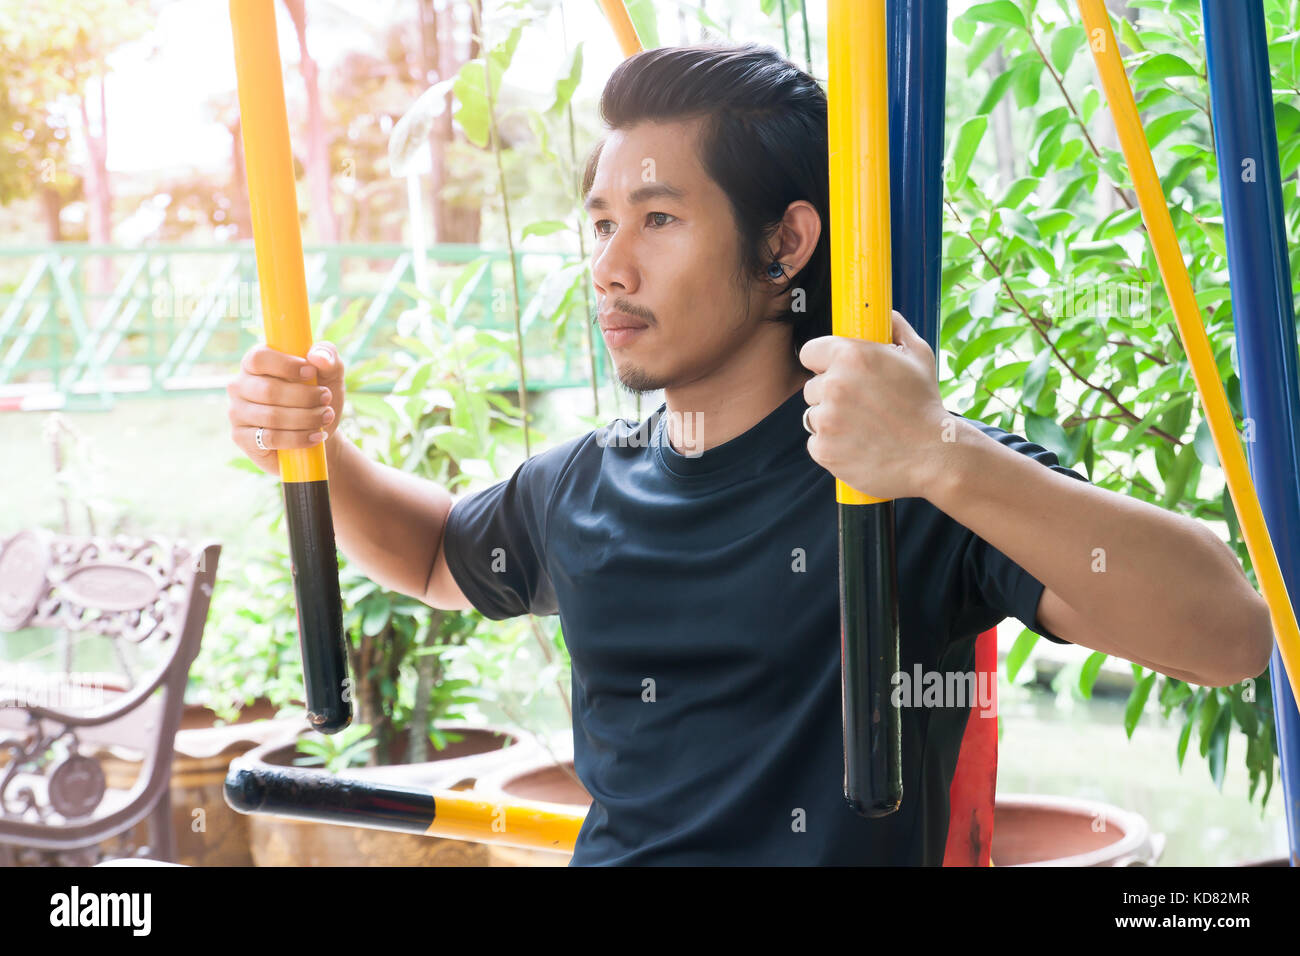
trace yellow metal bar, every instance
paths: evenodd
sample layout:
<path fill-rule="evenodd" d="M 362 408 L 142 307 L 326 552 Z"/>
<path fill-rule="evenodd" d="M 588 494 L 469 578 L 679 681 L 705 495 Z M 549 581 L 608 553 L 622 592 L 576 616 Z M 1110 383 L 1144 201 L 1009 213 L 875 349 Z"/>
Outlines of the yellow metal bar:
<path fill-rule="evenodd" d="M 524 802 L 496 804 L 475 797 L 472 791 L 439 791 L 435 793 L 437 813 L 426 832 L 427 836 L 539 849 L 572 852 L 585 815 L 553 810 Z"/>
<path fill-rule="evenodd" d="M 312 343 L 299 217 L 275 23 L 275 5 L 269 0 L 230 0 L 243 143 L 260 291 L 267 346 L 304 359 Z M 324 443 L 309 448 L 277 450 L 281 476 L 285 483 L 327 479 Z"/>
<path fill-rule="evenodd" d="M 892 342 L 892 303 L 888 104 L 886 59 L 886 0 L 829 0 L 828 22 L 838 24 L 828 35 L 828 126 L 831 272 L 832 280 L 832 334 L 885 343 Z M 836 478 L 836 502 L 851 504 L 871 504 L 890 500 L 865 494 Z"/>
<path fill-rule="evenodd" d="M 638 37 L 623 0 L 599 0 L 604 12 L 612 27 L 625 59 L 643 50 L 642 45 Z"/>
<path fill-rule="evenodd" d="M 1139 201 L 1140 208 L 1194 378 L 1257 579 L 1270 610 L 1277 643 L 1294 695 L 1300 700 L 1300 631 L 1227 401 L 1166 202 L 1103 0 L 1077 0 L 1087 35 Z"/>

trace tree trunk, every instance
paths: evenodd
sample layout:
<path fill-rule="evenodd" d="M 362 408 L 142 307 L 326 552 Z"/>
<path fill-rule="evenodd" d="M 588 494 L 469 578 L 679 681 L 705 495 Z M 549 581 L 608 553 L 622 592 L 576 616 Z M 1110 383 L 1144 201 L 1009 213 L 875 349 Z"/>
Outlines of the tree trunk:
<path fill-rule="evenodd" d="M 415 657 L 417 683 L 411 717 L 408 727 L 407 763 L 423 762 L 429 759 L 429 736 L 427 730 L 430 715 L 429 708 L 432 691 L 441 675 L 441 669 L 436 655 L 428 654 Z M 443 612 L 435 609 L 431 615 L 429 627 L 424 641 L 425 647 L 434 643 L 439 639 Z"/>
<path fill-rule="evenodd" d="M 78 98 L 88 155 L 85 182 L 89 239 L 93 244 L 110 245 L 112 240 L 111 201 L 111 187 L 107 168 L 106 101 L 104 75 L 97 76 L 99 108 L 99 128 L 91 128 L 86 91 Z M 86 292 L 91 295 L 107 294 L 112 282 L 112 263 L 108 257 L 93 257 L 88 263 L 89 269 L 85 277 Z M 91 310 L 87 309 L 87 316 L 91 318 Z"/>
<path fill-rule="evenodd" d="M 234 239 L 247 239 L 252 237 L 251 220 L 251 213 L 242 145 L 241 122 L 237 114 L 228 128 L 231 135 L 231 164 L 232 168 L 231 189 L 232 208 L 229 213 L 229 224 L 235 228 Z"/>
<path fill-rule="evenodd" d="M 446 78 L 443 68 L 444 60 L 440 42 L 439 13 L 433 0 L 419 0 L 420 34 L 421 47 L 420 56 L 422 74 L 419 79 L 422 86 L 432 85 Z M 443 242 L 444 227 L 441 221 L 439 199 L 446 181 L 446 165 L 444 127 L 444 121 L 440 120 L 431 127 L 429 141 L 431 160 L 431 170 L 428 195 L 433 211 L 433 243 Z M 444 101 L 444 114 L 449 114 L 451 109 L 451 96 L 449 92 Z"/>
<path fill-rule="evenodd" d="M 42 187 L 41 194 L 43 216 L 46 228 L 47 241 L 53 243 L 62 241 L 60 214 L 63 204 L 63 199 L 57 188 L 51 184 L 47 184 Z"/>
<path fill-rule="evenodd" d="M 338 221 L 331 200 L 331 172 L 328 145 L 325 135 L 319 85 L 318 67 L 307 49 L 305 0 L 283 0 L 293 21 L 299 45 L 299 68 L 305 84 L 308 113 L 308 137 L 306 170 L 311 198 L 310 214 L 320 240 L 331 243 L 339 241 Z"/>
<path fill-rule="evenodd" d="M 436 243 L 454 243 L 479 244 L 481 231 L 481 207 L 476 203 L 465 204 L 449 201 L 445 194 L 449 176 L 445 155 L 447 146 L 455 137 L 452 120 L 452 96 L 449 90 L 446 97 L 446 105 L 431 134 L 434 143 L 434 234 Z M 464 63 L 478 56 L 480 51 L 477 7 L 472 3 L 467 6 L 448 0 L 436 14 L 431 37 L 436 57 L 435 70 L 439 81 L 454 77 Z M 472 40 L 467 55 L 458 53 L 455 44 L 457 10 L 468 8 Z"/>
<path fill-rule="evenodd" d="M 1004 96 L 994 108 L 992 114 L 995 152 L 1002 189 L 1004 190 L 1016 179 L 1015 148 L 1012 135 L 1011 96 Z M 1000 50 L 996 50 L 991 57 L 991 74 L 994 79 L 1007 70 L 1007 64 Z"/>

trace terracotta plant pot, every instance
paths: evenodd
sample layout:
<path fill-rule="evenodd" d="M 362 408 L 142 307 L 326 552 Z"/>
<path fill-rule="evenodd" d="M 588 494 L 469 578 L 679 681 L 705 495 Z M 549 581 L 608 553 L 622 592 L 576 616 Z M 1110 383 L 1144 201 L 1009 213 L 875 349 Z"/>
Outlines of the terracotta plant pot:
<path fill-rule="evenodd" d="M 1246 861 L 1236 864 L 1240 866 L 1259 867 L 1288 867 L 1293 864 L 1287 855 L 1280 856 Z M 1300 866 L 1300 861 L 1294 865 Z"/>
<path fill-rule="evenodd" d="M 176 737 L 170 783 L 171 814 L 177 862 L 194 866 L 252 866 L 248 817 L 229 808 L 223 797 L 224 778 L 232 759 L 268 741 L 281 739 L 307 725 L 304 717 L 275 719 L 276 708 L 267 700 L 260 699 L 242 710 L 234 723 L 217 726 L 217 715 L 206 706 L 186 705 Z M 137 754 L 125 749 L 109 748 L 97 753 L 109 787 L 126 789 L 133 785 L 142 767 Z M 145 840 L 143 822 L 135 838 Z"/>
<path fill-rule="evenodd" d="M 1154 865 L 1162 852 L 1165 840 L 1163 834 L 1152 835 L 1145 819 L 1138 814 L 1102 802 L 1055 796 L 1000 793 L 996 796 L 993 835 L 992 858 L 994 866 L 1068 866 L 1077 867 Z"/>
<path fill-rule="evenodd" d="M 1164 835 L 1153 836 L 1141 815 L 1099 802 L 1051 796 L 998 794 L 995 805 L 994 841 L 992 854 L 995 866 L 1111 866 L 1154 865 L 1163 849 Z M 552 759 L 510 769 L 482 778 L 474 789 L 490 800 L 534 804 L 584 813 L 592 801 L 584 788 L 572 777 L 573 767 L 571 760 L 558 764 Z M 498 846 L 491 846 L 492 866 L 566 866 L 572 854 Z"/>
<path fill-rule="evenodd" d="M 314 822 L 260 814 L 248 815 L 254 866 L 487 866 L 489 849 L 484 844 L 366 828 Z M 441 730 L 462 735 L 463 741 L 449 744 L 434 760 L 413 764 L 398 764 L 348 769 L 347 776 L 431 789 L 469 789 L 480 776 L 516 760 L 518 754 L 534 754 L 537 744 L 525 731 L 504 727 L 471 727 L 452 723 L 438 725 Z M 296 739 L 271 742 L 248 753 L 247 760 L 277 766 L 296 766 Z M 395 754 L 400 760 L 402 748 L 400 741 Z"/>

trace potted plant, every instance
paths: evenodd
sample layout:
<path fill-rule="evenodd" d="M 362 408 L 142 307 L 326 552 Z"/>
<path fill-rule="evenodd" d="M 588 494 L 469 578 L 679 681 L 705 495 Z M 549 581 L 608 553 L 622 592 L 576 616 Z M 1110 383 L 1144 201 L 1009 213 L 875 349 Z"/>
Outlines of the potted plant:
<path fill-rule="evenodd" d="M 291 763 L 314 755 L 336 772 L 343 769 L 399 782 L 443 782 L 450 767 L 466 780 L 530 748 L 529 733 L 502 725 L 470 727 L 467 709 L 485 695 L 483 675 L 496 673 L 521 640 L 532 640 L 554 659 L 555 643 L 540 624 L 490 626 L 475 612 L 444 611 L 386 589 L 366 577 L 340 553 L 339 571 L 349 663 L 354 682 L 354 726 L 330 739 L 297 729 L 291 738 L 258 749 L 258 759 Z M 400 318 L 389 356 L 347 368 L 347 399 L 353 414 L 342 422 L 368 457 L 455 489 L 473 476 L 492 478 L 498 443 L 517 433 L 509 401 L 494 392 L 501 374 L 483 371 L 483 365 L 505 347 L 502 335 L 447 321 L 450 302 L 469 293 L 486 262 L 472 262 L 443 285 L 442 296 Z M 272 704 L 301 713 L 302 680 L 291 565 L 281 526 L 284 512 L 276 496 L 268 494 L 263 514 L 270 517 L 266 551 L 239 562 L 218 617 L 216 638 L 206 641 L 195 668 L 196 679 L 213 699 L 239 699 L 263 693 Z M 318 858 L 318 845 L 303 837 L 305 823 L 253 818 L 255 857 L 287 863 Z M 411 858 L 431 862 L 432 842 L 413 855 L 397 841 L 372 835 L 328 838 L 354 863 L 363 855 L 361 844 L 378 854 L 377 863 Z M 333 300 L 323 304 L 321 336 L 345 343 L 359 317 L 360 299 L 335 318 Z M 423 338 L 411 338 L 417 322 L 425 325 Z M 231 465 L 252 470 L 252 464 L 237 458 Z M 469 859 L 464 848 L 451 855 L 457 860 Z M 300 836 L 267 836 L 271 830 Z"/>

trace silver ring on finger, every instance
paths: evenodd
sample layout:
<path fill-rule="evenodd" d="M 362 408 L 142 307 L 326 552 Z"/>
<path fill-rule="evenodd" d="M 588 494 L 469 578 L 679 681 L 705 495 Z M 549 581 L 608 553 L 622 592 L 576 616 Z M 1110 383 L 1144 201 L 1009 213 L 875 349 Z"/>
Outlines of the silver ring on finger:
<path fill-rule="evenodd" d="M 816 434 L 811 426 L 809 416 L 812 409 L 811 405 L 806 408 L 802 418 L 802 423 L 805 430 L 811 435 Z"/>
<path fill-rule="evenodd" d="M 263 443 L 263 437 L 264 427 L 257 427 L 255 434 L 255 442 L 258 448 L 264 451 L 268 451 L 273 450 Z"/>

